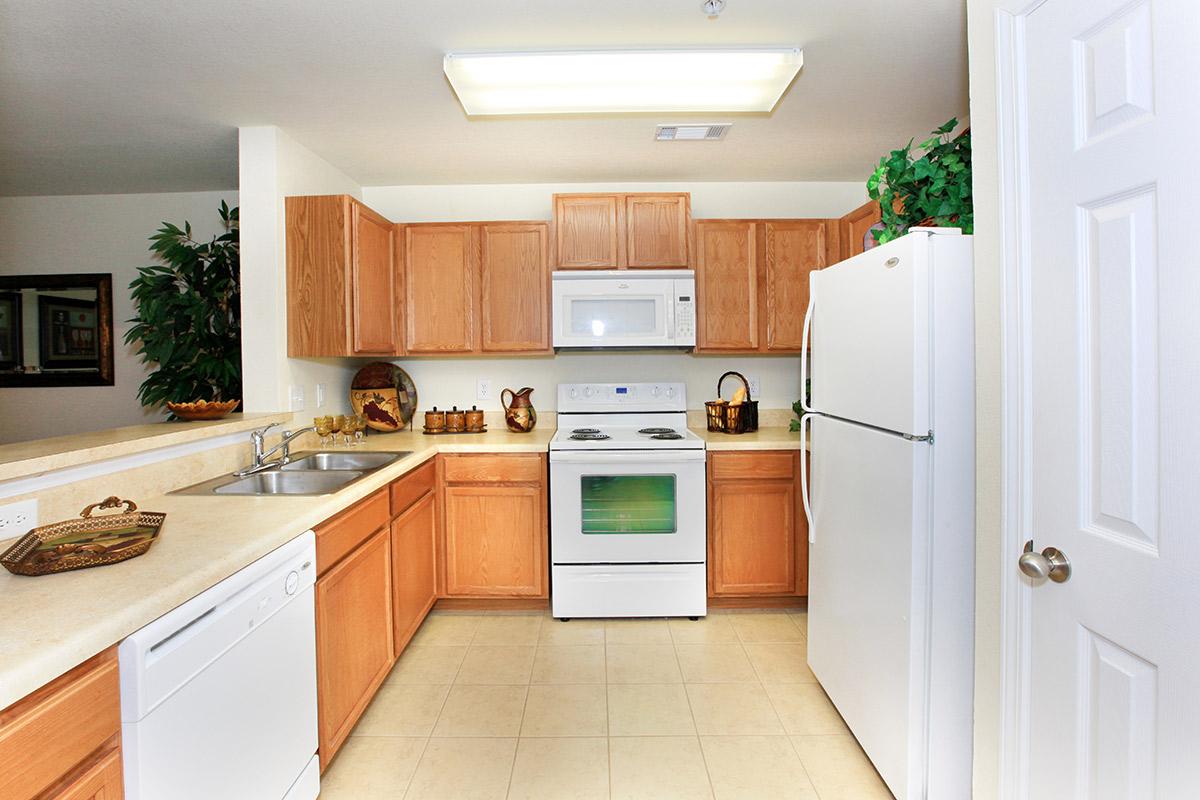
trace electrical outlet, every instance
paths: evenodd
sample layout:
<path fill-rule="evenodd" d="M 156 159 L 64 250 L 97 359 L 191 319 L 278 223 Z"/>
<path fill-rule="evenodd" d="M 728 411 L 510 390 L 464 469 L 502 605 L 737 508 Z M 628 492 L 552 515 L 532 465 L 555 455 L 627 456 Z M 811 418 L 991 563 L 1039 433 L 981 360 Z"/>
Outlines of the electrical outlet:
<path fill-rule="evenodd" d="M 305 394 L 304 387 L 299 385 L 291 385 L 289 389 L 290 410 L 295 411 L 303 411 L 305 408 Z"/>
<path fill-rule="evenodd" d="M 751 399 L 759 400 L 761 396 L 761 384 L 759 378 L 756 376 L 747 376 L 747 380 L 749 385 L 749 391 Z"/>
<path fill-rule="evenodd" d="M 37 526 L 38 508 L 36 498 L 0 506 L 0 539 L 20 536 Z"/>
<path fill-rule="evenodd" d="M 315 400 L 316 408 L 323 408 L 325 404 L 325 384 L 321 383 L 317 383 L 315 389 Z"/>
<path fill-rule="evenodd" d="M 477 381 L 477 400 L 482 401 L 488 401 L 493 399 L 492 392 L 492 385 L 490 379 L 480 378 Z"/>

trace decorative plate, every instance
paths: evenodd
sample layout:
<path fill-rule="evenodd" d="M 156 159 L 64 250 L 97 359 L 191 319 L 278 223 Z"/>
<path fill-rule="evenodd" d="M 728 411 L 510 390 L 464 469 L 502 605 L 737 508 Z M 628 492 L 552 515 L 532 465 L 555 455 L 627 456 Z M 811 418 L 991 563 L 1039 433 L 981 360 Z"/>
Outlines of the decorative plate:
<path fill-rule="evenodd" d="M 351 384 L 350 399 L 353 412 L 364 416 L 370 428 L 384 432 L 399 431 L 410 422 L 417 406 L 417 393 L 414 382 L 408 374 L 397 365 L 387 362 L 371 362 L 356 373 Z"/>

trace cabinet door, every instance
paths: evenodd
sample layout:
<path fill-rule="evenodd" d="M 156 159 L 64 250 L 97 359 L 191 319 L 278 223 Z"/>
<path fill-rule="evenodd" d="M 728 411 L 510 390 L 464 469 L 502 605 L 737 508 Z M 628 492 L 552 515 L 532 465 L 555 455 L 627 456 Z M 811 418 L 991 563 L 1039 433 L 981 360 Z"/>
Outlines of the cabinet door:
<path fill-rule="evenodd" d="M 554 195 L 555 250 L 557 267 L 561 269 L 616 269 L 624 265 L 623 238 L 620 233 L 619 217 L 621 216 L 620 195 L 589 194 L 581 195 L 561 195 Z"/>
<path fill-rule="evenodd" d="M 391 544 L 393 595 L 393 619 L 395 654 L 399 655 L 423 620 L 436 599 L 435 565 L 434 556 L 436 525 L 435 492 L 429 491 L 391 524 Z"/>
<path fill-rule="evenodd" d="M 316 624 L 320 763 L 324 770 L 364 710 L 394 661 L 389 531 L 385 527 L 316 582 Z"/>
<path fill-rule="evenodd" d="M 550 274 L 548 262 L 548 226 L 544 223 L 496 223 L 480 225 L 481 253 L 481 349 L 485 352 L 548 352 L 550 348 Z"/>
<path fill-rule="evenodd" d="M 405 283 L 407 332 L 407 352 L 412 353 L 468 353 L 476 350 L 476 277 L 478 270 L 478 245 L 475 225 L 407 225 L 405 229 Z"/>
<path fill-rule="evenodd" d="M 350 197 L 342 195 L 326 196 L 298 196 L 285 198 L 285 235 L 287 274 L 287 337 L 288 355 L 292 357 L 333 357 L 350 355 L 350 312 L 347 307 L 350 249 Z"/>
<path fill-rule="evenodd" d="M 627 266 L 631 268 L 685 268 L 689 266 L 688 251 L 689 195 L 682 193 L 672 194 L 639 194 L 627 195 L 625 199 L 626 243 Z"/>
<path fill-rule="evenodd" d="M 547 570 L 546 533 L 544 514 L 545 498 L 542 488 L 534 486 L 451 486 L 444 489 L 445 578 L 447 594 L 453 596 L 546 596 L 545 574 Z"/>
<path fill-rule="evenodd" d="M 355 354 L 393 355 L 400 352 L 396 326 L 396 305 L 393 224 L 356 201 L 352 205 L 353 212 L 352 265 L 351 281 L 353 332 L 352 341 Z"/>
<path fill-rule="evenodd" d="M 841 234 L 841 261 L 864 252 L 864 239 L 871 227 L 882 219 L 879 203 L 875 201 L 869 201 L 841 218 L 840 222 Z"/>
<path fill-rule="evenodd" d="M 124 796 L 122 758 L 120 748 L 114 749 L 98 760 L 85 772 L 60 792 L 53 795 L 54 800 L 121 800 Z"/>
<path fill-rule="evenodd" d="M 736 221 L 701 221 L 696 224 L 697 263 L 696 272 L 699 323 L 697 349 L 701 351 L 736 351 L 757 350 L 759 345 L 758 320 L 758 283 L 756 258 L 755 223 Z"/>
<path fill-rule="evenodd" d="M 735 595 L 790 594 L 796 591 L 795 517 L 796 487 L 792 480 L 753 482 L 712 483 L 710 496 L 711 537 L 710 592 L 714 595 Z"/>
<path fill-rule="evenodd" d="M 799 352 L 802 348 L 803 325 L 809 296 L 809 273 L 826 265 L 825 225 L 821 219 L 763 222 L 764 235 L 763 280 L 761 309 L 762 339 L 767 351 Z"/>

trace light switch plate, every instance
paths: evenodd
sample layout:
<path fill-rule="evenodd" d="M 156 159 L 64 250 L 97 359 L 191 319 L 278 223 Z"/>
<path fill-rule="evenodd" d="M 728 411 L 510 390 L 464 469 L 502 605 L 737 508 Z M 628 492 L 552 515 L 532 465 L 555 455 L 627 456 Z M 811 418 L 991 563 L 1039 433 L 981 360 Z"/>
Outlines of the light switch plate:
<path fill-rule="evenodd" d="M 315 389 L 315 400 L 316 408 L 323 408 L 325 404 L 325 384 L 321 383 L 317 383 Z"/>
<path fill-rule="evenodd" d="M 290 410 L 295 411 L 301 411 L 305 409 L 305 396 L 304 387 L 299 385 L 291 385 L 289 389 Z"/>
<path fill-rule="evenodd" d="M 490 379 L 484 378 L 479 378 L 477 381 L 477 400 L 482 401 L 493 400 L 492 391 L 492 385 Z"/>
<path fill-rule="evenodd" d="M 37 526 L 38 508 L 36 497 L 21 501 L 0 506 L 0 539 L 10 538 L 23 535 L 31 529 Z"/>
<path fill-rule="evenodd" d="M 761 384 L 759 378 L 756 376 L 747 376 L 747 380 L 749 384 L 749 392 L 751 399 L 757 400 L 761 398 Z"/>

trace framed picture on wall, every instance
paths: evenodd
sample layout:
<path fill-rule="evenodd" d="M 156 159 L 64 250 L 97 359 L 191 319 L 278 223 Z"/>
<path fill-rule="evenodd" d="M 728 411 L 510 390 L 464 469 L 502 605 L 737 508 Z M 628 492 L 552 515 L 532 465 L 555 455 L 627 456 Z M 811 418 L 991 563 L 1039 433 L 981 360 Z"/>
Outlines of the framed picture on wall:
<path fill-rule="evenodd" d="M 99 365 L 99 316 L 98 305 L 95 300 L 86 300 L 53 295 L 39 294 L 39 356 L 43 370 L 64 369 L 96 369 Z"/>
<path fill-rule="evenodd" d="M 6 371 L 13 370 L 22 364 L 22 333 L 21 294 L 14 292 L 0 292 L 0 371 Z"/>

